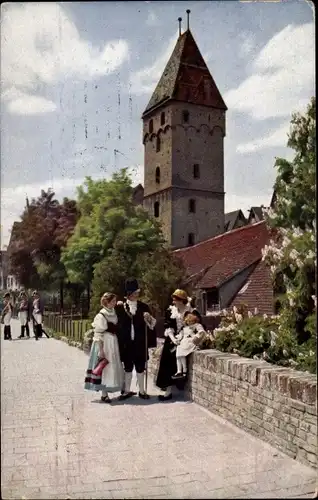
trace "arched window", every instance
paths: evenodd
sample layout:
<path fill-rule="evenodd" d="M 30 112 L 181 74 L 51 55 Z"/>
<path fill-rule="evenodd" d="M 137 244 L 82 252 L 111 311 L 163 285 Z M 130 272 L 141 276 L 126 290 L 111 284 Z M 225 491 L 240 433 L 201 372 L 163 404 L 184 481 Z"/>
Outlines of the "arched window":
<path fill-rule="evenodd" d="M 150 134 L 153 133 L 153 120 L 152 118 L 149 122 L 149 132 Z"/>
<path fill-rule="evenodd" d="M 194 233 L 188 233 L 188 246 L 190 246 L 194 245 L 195 242 Z"/>
<path fill-rule="evenodd" d="M 160 167 L 156 167 L 155 176 L 155 178 L 156 184 L 160 184 Z"/>
<path fill-rule="evenodd" d="M 189 202 L 189 213 L 195 213 L 196 211 L 196 200 L 194 199 L 190 199 Z"/>
<path fill-rule="evenodd" d="M 161 136 L 157 135 L 156 140 L 156 152 L 159 152 L 161 147 L 161 142 L 160 137 Z"/>
<path fill-rule="evenodd" d="M 165 123 L 165 112 L 161 112 L 160 121 L 161 125 L 164 125 Z"/>
<path fill-rule="evenodd" d="M 189 111 L 187 110 L 183 110 L 182 113 L 182 118 L 184 123 L 188 123 L 189 121 Z"/>
<path fill-rule="evenodd" d="M 159 216 L 160 209 L 160 205 L 159 201 L 156 201 L 154 204 L 154 217 L 158 218 Z"/>
<path fill-rule="evenodd" d="M 193 167 L 193 178 L 198 179 L 200 178 L 200 168 L 199 164 L 194 164 Z"/>

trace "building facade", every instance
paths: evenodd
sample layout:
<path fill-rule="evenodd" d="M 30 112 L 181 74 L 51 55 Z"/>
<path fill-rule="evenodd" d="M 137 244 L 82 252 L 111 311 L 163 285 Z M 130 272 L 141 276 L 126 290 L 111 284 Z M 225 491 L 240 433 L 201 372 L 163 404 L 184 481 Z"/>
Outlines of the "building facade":
<path fill-rule="evenodd" d="M 182 248 L 193 245 L 224 232 L 224 139 L 226 131 L 226 106 L 189 29 L 179 36 L 174 50 L 159 82 L 143 114 L 144 174 L 144 197 L 143 204 L 149 213 L 159 219 L 166 240 L 173 249 Z"/>

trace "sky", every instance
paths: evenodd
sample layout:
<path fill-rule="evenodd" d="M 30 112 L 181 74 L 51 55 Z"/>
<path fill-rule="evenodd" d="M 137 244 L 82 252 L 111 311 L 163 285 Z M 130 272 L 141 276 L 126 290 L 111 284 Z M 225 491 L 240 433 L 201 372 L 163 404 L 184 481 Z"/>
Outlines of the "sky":
<path fill-rule="evenodd" d="M 182 17 L 185 30 L 186 9 L 190 9 L 190 29 L 227 105 L 225 149 L 225 208 L 227 212 L 241 208 L 246 216 L 250 206 L 269 205 L 275 178 L 275 157 L 293 158 L 286 146 L 291 114 L 305 109 L 314 91 L 314 18 L 312 2 L 285 0 L 278 2 L 224 1 L 175 2 L 169 1 L 124 2 L 6 3 L 1 5 L 1 248 L 8 244 L 12 224 L 23 212 L 26 197 L 38 197 L 43 189 L 52 188 L 61 201 L 64 196 L 75 197 L 76 189 L 88 175 L 95 179 L 110 176 L 119 168 L 128 167 L 136 184 L 143 181 L 142 114 L 172 52 L 178 36 L 178 16 Z"/>

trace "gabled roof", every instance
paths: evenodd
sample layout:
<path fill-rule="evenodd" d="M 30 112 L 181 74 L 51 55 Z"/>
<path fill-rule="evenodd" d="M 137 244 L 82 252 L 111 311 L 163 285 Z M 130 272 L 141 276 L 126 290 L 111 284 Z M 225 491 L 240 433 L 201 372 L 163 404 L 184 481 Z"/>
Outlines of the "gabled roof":
<path fill-rule="evenodd" d="M 250 211 L 249 220 L 254 216 L 257 218 L 257 222 L 261 221 L 264 219 L 262 207 L 251 207 Z"/>
<path fill-rule="evenodd" d="M 274 297 L 273 288 L 269 268 L 260 260 L 256 267 L 248 278 L 246 282 L 237 293 L 231 304 L 231 307 L 246 304 L 252 312 L 257 307 L 259 314 L 266 314 L 270 315 L 273 314 L 274 304 Z"/>
<path fill-rule="evenodd" d="M 264 221 L 230 231 L 187 248 L 176 250 L 173 254 L 181 259 L 187 271 L 187 275 L 194 277 L 198 274 L 199 280 L 196 284 L 196 288 L 209 288 L 218 287 L 233 276 L 261 259 L 261 251 L 265 244 L 268 244 L 270 237 L 269 231 Z"/>
<path fill-rule="evenodd" d="M 225 214 L 225 225 L 224 229 L 225 231 L 229 231 L 233 230 L 238 219 L 241 218 L 245 223 L 247 222 L 245 217 L 241 209 L 240 209 Z"/>
<path fill-rule="evenodd" d="M 221 109 L 226 110 L 227 108 L 192 35 L 191 31 L 187 29 L 178 39 L 176 45 L 150 100 L 143 114 L 143 116 L 155 107 L 170 99 L 174 99 L 197 104 L 202 104 Z M 204 80 L 210 81 L 210 95 L 208 100 L 202 100 L 202 95 Z"/>

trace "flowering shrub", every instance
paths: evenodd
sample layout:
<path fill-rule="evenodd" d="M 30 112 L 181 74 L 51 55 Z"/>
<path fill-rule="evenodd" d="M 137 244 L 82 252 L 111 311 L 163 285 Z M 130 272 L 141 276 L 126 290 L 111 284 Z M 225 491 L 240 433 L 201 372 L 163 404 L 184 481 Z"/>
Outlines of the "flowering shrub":
<path fill-rule="evenodd" d="M 290 330 L 281 328 L 280 316 L 275 316 L 259 315 L 257 310 L 253 313 L 247 310 L 245 306 L 240 306 L 239 308 L 235 307 L 230 311 L 224 311 L 222 320 L 220 326 L 213 331 L 213 341 L 210 347 L 216 348 L 221 351 L 235 353 L 242 356 L 262 360 L 280 365 L 308 371 L 315 372 L 316 363 L 315 360 L 315 345 L 307 343 L 299 346 L 295 336 Z"/>
<path fill-rule="evenodd" d="M 216 348 L 223 351 L 234 352 L 246 356 L 263 359 L 272 362 L 314 372 L 316 368 L 317 333 L 316 326 L 316 202 L 316 157 L 315 98 L 310 101 L 306 115 L 294 114 L 291 123 L 291 128 L 287 145 L 296 151 L 292 162 L 279 158 L 275 160 L 278 173 L 275 184 L 275 205 L 265 212 L 265 218 L 273 236 L 270 243 L 263 248 L 263 259 L 270 268 L 275 291 L 278 299 L 277 316 L 268 318 L 258 316 L 244 310 L 233 309 L 231 313 L 225 314 L 219 328 L 214 331 Z"/>

